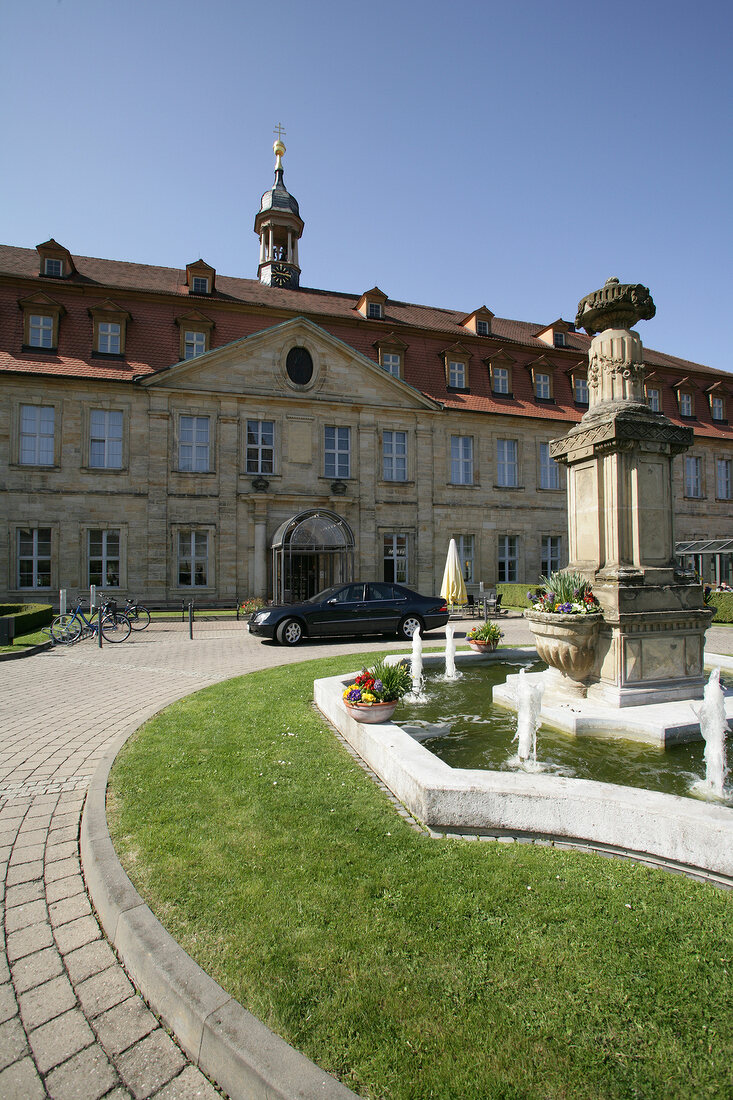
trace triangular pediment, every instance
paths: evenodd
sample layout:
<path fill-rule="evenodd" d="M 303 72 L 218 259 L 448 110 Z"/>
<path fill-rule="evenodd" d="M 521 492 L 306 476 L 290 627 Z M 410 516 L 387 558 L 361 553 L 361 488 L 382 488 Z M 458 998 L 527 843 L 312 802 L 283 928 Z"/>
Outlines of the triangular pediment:
<path fill-rule="evenodd" d="M 304 317 L 296 317 L 139 379 L 141 386 L 256 398 L 260 403 L 264 400 L 301 402 L 308 401 L 347 403 L 351 406 L 357 405 L 439 410 L 439 404 L 402 380 L 391 375 L 374 361 Z"/>

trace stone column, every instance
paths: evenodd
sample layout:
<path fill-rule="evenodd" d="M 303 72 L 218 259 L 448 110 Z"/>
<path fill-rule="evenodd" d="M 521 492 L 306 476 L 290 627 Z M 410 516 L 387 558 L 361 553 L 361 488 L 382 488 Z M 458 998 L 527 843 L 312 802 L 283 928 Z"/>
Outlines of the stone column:
<path fill-rule="evenodd" d="M 255 500 L 254 527 L 254 554 L 252 588 L 252 596 L 262 599 L 267 598 L 267 559 L 266 514 L 267 506 L 265 501 Z"/>
<path fill-rule="evenodd" d="M 642 343 L 631 324 L 654 316 L 655 307 L 646 287 L 622 284 L 611 278 L 602 289 L 581 300 L 576 323 L 593 336 L 589 352 L 589 408 L 576 428 L 551 444 L 551 456 L 568 466 L 569 569 L 582 573 L 591 583 L 604 613 L 588 695 L 618 707 L 702 697 L 704 633 L 713 614 L 703 606 L 702 586 L 675 569 L 674 550 L 672 460 L 693 443 L 693 430 L 674 424 L 645 404 Z"/>

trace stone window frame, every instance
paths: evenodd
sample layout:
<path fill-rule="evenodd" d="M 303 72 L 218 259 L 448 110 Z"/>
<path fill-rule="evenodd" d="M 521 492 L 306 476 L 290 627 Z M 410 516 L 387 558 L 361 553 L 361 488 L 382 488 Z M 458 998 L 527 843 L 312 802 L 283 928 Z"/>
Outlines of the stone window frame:
<path fill-rule="evenodd" d="M 391 485 L 396 484 L 403 485 L 408 483 L 410 479 L 410 434 L 405 428 L 383 428 L 381 431 L 381 481 Z M 393 477 L 388 477 L 386 469 L 387 456 L 385 451 L 386 445 L 385 436 L 387 432 L 391 433 L 393 436 L 398 433 L 404 436 L 405 453 L 404 454 L 404 466 L 405 472 L 403 478 Z M 394 453 L 391 457 L 394 463 Z"/>
<path fill-rule="evenodd" d="M 475 488 L 478 484 L 476 477 L 477 469 L 477 449 L 474 434 L 465 435 L 452 432 L 449 436 L 449 460 L 450 466 L 448 483 L 451 487 L 462 488 Z M 467 481 L 463 475 L 463 468 L 470 460 L 470 477 Z M 454 440 L 459 442 L 458 454 L 454 454 Z M 456 481 L 454 474 L 460 467 L 460 479 Z M 466 448 L 465 444 L 469 444 L 470 456 L 465 455 Z"/>
<path fill-rule="evenodd" d="M 724 454 L 717 454 L 715 457 L 715 488 L 716 500 L 730 502 L 733 498 L 733 459 L 730 455 Z M 720 467 L 723 463 L 727 465 L 727 495 L 721 495 L 720 490 L 721 486 Z"/>
<path fill-rule="evenodd" d="M 537 485 L 538 492 L 564 492 L 565 488 L 562 475 L 562 466 L 549 454 L 550 441 L 538 440 L 537 445 L 538 478 Z M 557 474 L 557 485 L 542 485 L 544 473 L 549 474 L 551 470 L 556 470 Z M 543 449 L 547 448 L 547 462 L 543 464 Z"/>
<path fill-rule="evenodd" d="M 93 329 L 92 336 L 92 355 L 104 358 L 117 360 L 124 359 L 126 350 L 127 327 L 132 315 L 129 312 L 112 301 L 108 300 L 96 306 L 90 307 L 88 312 L 92 320 Z M 117 352 L 104 351 L 100 350 L 100 338 L 102 334 L 99 327 L 104 324 L 119 324 L 119 348 Z"/>
<path fill-rule="evenodd" d="M 520 558 L 521 540 L 519 534 L 504 533 L 497 535 L 496 552 L 496 571 L 497 583 L 517 583 L 520 572 L 519 566 Z M 502 544 L 503 540 L 514 540 L 513 555 L 508 553 L 502 553 Z M 513 563 L 513 576 L 501 575 L 503 564 L 505 575 L 507 571 L 507 567 Z M 503 544 L 506 551 L 508 545 L 508 541 Z"/>
<path fill-rule="evenodd" d="M 110 475 L 118 475 L 129 471 L 130 455 L 130 430 L 131 408 L 129 402 L 121 402 L 103 398 L 85 402 L 82 407 L 82 423 L 83 455 L 81 469 L 93 474 Z M 104 466 L 95 466 L 91 465 L 92 411 L 117 412 L 122 413 L 122 450 L 121 463 L 120 467 Z"/>
<path fill-rule="evenodd" d="M 9 525 L 11 533 L 10 544 L 10 591 L 19 593 L 40 592 L 52 592 L 59 589 L 58 567 L 59 547 L 59 522 L 43 520 L 38 522 L 32 520 L 27 522 L 13 522 Z M 20 547 L 19 542 L 20 532 L 24 530 L 37 530 L 50 529 L 50 584 L 46 587 L 20 587 Z"/>
<path fill-rule="evenodd" d="M 320 467 L 323 472 L 322 477 L 330 481 L 342 481 L 351 480 L 355 477 L 354 468 L 354 454 L 352 425 L 346 424 L 331 424 L 323 423 L 320 437 L 322 450 Z M 347 431 L 348 448 L 344 451 L 339 445 L 339 439 L 338 432 Z M 340 472 L 339 457 L 344 454 L 347 456 L 348 470 L 346 474 Z M 335 472 L 329 473 L 327 469 L 327 459 L 331 454 L 334 458 Z M 327 434 L 330 430 L 336 434 L 334 438 L 335 447 L 327 447 Z"/>
<path fill-rule="evenodd" d="M 688 451 L 683 457 L 682 467 L 683 473 L 683 498 L 690 500 L 701 500 L 706 499 L 706 465 L 703 454 Z M 688 474 L 691 462 L 695 463 L 696 473 L 694 477 L 694 485 Z M 695 486 L 699 488 L 699 492 L 689 492 L 688 489 Z"/>
<path fill-rule="evenodd" d="M 498 490 L 504 490 L 515 491 L 523 488 L 522 479 L 522 468 L 521 461 L 522 457 L 521 440 L 517 438 L 506 437 L 502 436 L 496 438 L 496 476 L 494 488 Z M 515 482 L 501 483 L 499 479 L 500 468 L 507 468 L 507 463 L 500 460 L 500 443 L 513 443 L 515 450 L 515 458 L 514 467 L 516 478 Z"/>
<path fill-rule="evenodd" d="M 67 312 L 62 305 L 44 294 L 38 294 L 19 300 L 18 304 L 23 314 L 23 337 L 22 350 L 27 352 L 53 354 L 58 351 L 60 319 Z M 51 345 L 31 344 L 31 318 L 36 316 L 51 319 Z"/>
<path fill-rule="evenodd" d="M 453 533 L 459 559 L 461 566 L 465 584 L 474 583 L 474 579 L 477 575 L 476 564 L 476 552 L 478 541 L 475 533 L 471 532 Z M 470 554 L 466 553 L 466 547 L 470 547 Z M 470 569 L 467 568 L 470 562 Z"/>
<path fill-rule="evenodd" d="M 298 332 L 289 339 L 285 341 L 281 350 L 278 368 L 283 384 L 289 389 L 297 393 L 306 393 L 323 385 L 326 368 L 325 362 L 314 341 L 306 333 Z M 288 355 L 295 348 L 304 348 L 311 357 L 313 369 L 311 377 L 308 382 L 300 384 L 292 380 L 287 370 L 287 363 Z"/>
<path fill-rule="evenodd" d="M 176 405 L 170 409 L 172 428 L 170 446 L 170 469 L 173 474 L 183 478 L 216 478 L 218 469 L 218 427 L 219 411 L 217 407 L 201 404 L 199 405 Z M 209 469 L 205 471 L 187 470 L 180 468 L 181 422 L 183 417 L 205 418 L 209 419 Z"/>
<path fill-rule="evenodd" d="M 414 563 L 412 559 L 415 543 L 415 531 L 411 528 L 386 527 L 378 527 L 378 538 L 380 539 L 383 582 L 410 586 Z M 405 570 L 405 577 L 399 579 L 394 575 L 391 579 L 383 575 L 386 571 L 385 566 L 386 561 L 399 562 L 404 562 Z M 397 540 L 404 540 L 405 554 L 401 555 L 396 554 Z M 388 542 L 391 542 L 393 554 L 387 555 Z"/>
<path fill-rule="evenodd" d="M 11 465 L 27 472 L 34 470 L 46 471 L 59 468 L 61 463 L 61 431 L 62 399 L 34 395 L 27 397 L 19 398 L 14 401 L 11 411 L 12 449 Z M 21 463 L 20 457 L 21 449 L 20 439 L 21 429 L 21 409 L 25 406 L 50 407 L 54 409 L 54 427 L 53 464 L 38 465 L 29 463 Z"/>
<path fill-rule="evenodd" d="M 118 520 L 111 521 L 89 522 L 80 525 L 80 538 L 87 585 L 91 584 L 90 577 L 90 536 L 92 532 L 100 531 L 105 533 L 116 530 L 119 534 L 119 582 L 117 586 L 110 585 L 109 583 L 100 585 L 101 589 L 112 588 L 116 591 L 123 591 L 128 588 L 127 573 L 128 541 L 128 525 Z"/>
<path fill-rule="evenodd" d="M 243 458 L 242 463 L 244 476 L 269 478 L 279 476 L 280 472 L 279 465 L 279 452 L 278 441 L 281 436 L 282 428 L 281 421 L 272 414 L 247 412 L 242 418 L 241 445 Z M 260 424 L 272 424 L 273 432 L 272 455 L 272 470 L 268 472 L 259 468 L 255 470 L 248 470 L 249 459 L 248 454 L 250 445 L 248 438 L 248 426 L 250 422 Z M 262 466 L 262 443 L 258 442 L 257 446 L 258 468 Z"/>
<path fill-rule="evenodd" d="M 170 589 L 180 596 L 196 592 L 203 593 L 210 593 L 216 590 L 216 581 L 217 527 L 215 523 L 180 522 L 171 525 L 171 544 L 169 578 Z M 207 534 L 207 546 L 206 563 L 207 569 L 206 584 L 202 585 L 192 584 L 181 584 L 180 579 L 180 536 L 186 533 L 192 535 L 199 533 Z"/>
<path fill-rule="evenodd" d="M 550 573 L 560 569 L 563 556 L 563 534 L 543 533 L 540 536 L 540 567 L 541 575 L 550 576 Z M 546 544 L 556 540 L 558 544 L 557 565 L 553 566 L 553 557 L 551 553 L 546 553 Z"/>

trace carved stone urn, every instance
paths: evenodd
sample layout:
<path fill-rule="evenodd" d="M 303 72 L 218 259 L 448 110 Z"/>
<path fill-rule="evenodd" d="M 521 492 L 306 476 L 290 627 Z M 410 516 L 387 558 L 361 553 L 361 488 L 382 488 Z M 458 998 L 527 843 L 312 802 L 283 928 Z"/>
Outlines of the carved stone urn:
<path fill-rule="evenodd" d="M 598 638 L 603 616 L 601 612 L 588 615 L 554 614 L 527 609 L 524 615 L 534 636 L 538 655 L 555 673 L 547 678 L 550 693 L 579 698 L 587 696 L 585 684 L 594 668 Z"/>

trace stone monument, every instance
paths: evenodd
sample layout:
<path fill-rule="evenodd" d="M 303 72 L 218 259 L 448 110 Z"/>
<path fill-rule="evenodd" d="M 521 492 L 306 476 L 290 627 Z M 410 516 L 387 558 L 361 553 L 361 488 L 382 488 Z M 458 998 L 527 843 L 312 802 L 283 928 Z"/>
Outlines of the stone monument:
<path fill-rule="evenodd" d="M 702 698 L 704 684 L 703 667 L 704 635 L 713 614 L 703 604 L 702 584 L 675 567 L 673 520 L 673 458 L 693 444 L 693 429 L 677 425 L 645 403 L 642 342 L 632 326 L 640 320 L 653 318 L 656 310 L 647 288 L 610 278 L 604 286 L 580 300 L 576 321 L 591 337 L 588 378 L 589 409 L 565 437 L 551 442 L 550 455 L 568 467 L 569 569 L 579 572 L 591 583 L 603 613 L 595 649 L 595 658 L 586 678 L 586 697 L 617 708 Z"/>

